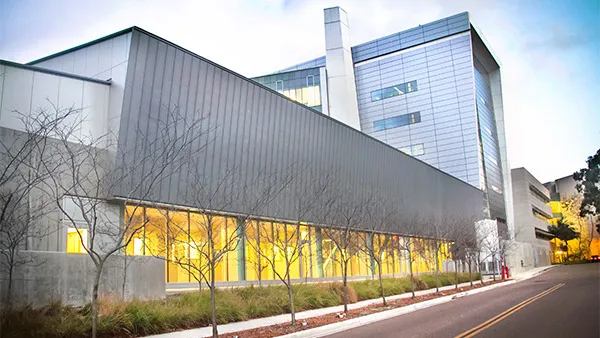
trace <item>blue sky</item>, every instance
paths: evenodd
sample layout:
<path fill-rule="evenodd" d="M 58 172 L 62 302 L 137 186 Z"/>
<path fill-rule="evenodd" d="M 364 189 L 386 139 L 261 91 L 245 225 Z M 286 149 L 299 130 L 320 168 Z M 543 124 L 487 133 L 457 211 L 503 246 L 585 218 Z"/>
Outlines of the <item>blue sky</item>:
<path fill-rule="evenodd" d="M 0 58 L 18 62 L 25 62 L 81 44 L 130 26 L 137 25 L 246 76 L 259 75 L 324 54 L 323 8 L 339 5 L 349 14 L 351 42 L 356 44 L 465 11 L 471 12 L 473 22 L 501 63 L 509 158 L 511 167 L 525 167 L 543 182 L 570 174 L 585 164 L 584 159 L 600 148 L 600 108 L 596 100 L 600 93 L 600 0 L 460 0 L 390 1 L 382 0 L 360 1 L 205 0 L 197 1 L 149 1 L 0 0 Z"/>

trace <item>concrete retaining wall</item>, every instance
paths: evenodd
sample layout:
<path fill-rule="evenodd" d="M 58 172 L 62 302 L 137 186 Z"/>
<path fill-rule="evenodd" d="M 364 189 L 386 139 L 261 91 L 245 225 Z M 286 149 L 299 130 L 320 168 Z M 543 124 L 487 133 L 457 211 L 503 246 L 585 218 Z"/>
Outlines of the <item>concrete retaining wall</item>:
<path fill-rule="evenodd" d="M 543 243 L 539 245 L 521 242 L 515 242 L 515 246 L 507 255 L 507 264 L 511 271 L 511 275 L 515 275 L 539 267 L 548 266 L 551 264 L 550 257 L 550 248 L 548 242 L 539 241 Z"/>
<path fill-rule="evenodd" d="M 26 251 L 21 253 L 22 259 L 27 261 L 27 264 L 17 267 L 13 277 L 12 298 L 16 304 L 31 304 L 35 306 L 44 305 L 53 300 L 60 300 L 67 304 L 79 306 L 83 305 L 91 299 L 92 288 L 95 266 L 87 254 L 70 254 L 55 252 Z M 123 282 L 125 277 L 124 299 L 138 298 L 143 299 L 151 299 L 162 298 L 166 297 L 165 272 L 165 265 L 164 261 L 151 257 L 127 256 L 113 256 L 107 262 L 102 275 L 100 286 L 100 294 L 118 297 L 123 297 Z M 6 300 L 8 275 L 4 269 L 0 275 L 0 294 Z"/>

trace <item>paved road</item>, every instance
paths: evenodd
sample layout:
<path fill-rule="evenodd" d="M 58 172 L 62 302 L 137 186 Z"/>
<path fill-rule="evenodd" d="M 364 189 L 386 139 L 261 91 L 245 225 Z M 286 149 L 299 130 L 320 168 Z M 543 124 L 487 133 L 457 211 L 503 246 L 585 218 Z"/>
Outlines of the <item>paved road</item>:
<path fill-rule="evenodd" d="M 578 265 L 558 266 L 543 274 L 531 279 L 505 287 L 462 298 L 443 304 L 336 334 L 328 337 L 333 338 L 377 337 L 496 337 L 589 337 L 596 338 L 600 337 L 600 263 Z"/>

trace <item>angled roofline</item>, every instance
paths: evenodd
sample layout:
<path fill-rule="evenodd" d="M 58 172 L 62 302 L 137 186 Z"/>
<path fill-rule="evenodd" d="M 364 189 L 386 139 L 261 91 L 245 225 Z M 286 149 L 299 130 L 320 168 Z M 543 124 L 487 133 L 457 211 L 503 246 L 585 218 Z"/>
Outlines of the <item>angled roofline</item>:
<path fill-rule="evenodd" d="M 380 55 L 367 59 L 359 61 L 360 62 L 364 62 L 369 60 L 405 50 L 405 49 L 417 47 L 427 43 L 430 43 L 469 31 L 474 30 L 472 23 L 472 19 L 471 12 L 467 11 L 463 11 L 458 13 L 451 15 L 429 22 L 410 27 L 402 30 L 379 37 L 351 46 L 351 49 L 374 42 L 378 40 L 388 38 L 398 34 L 418 28 L 422 26 L 432 24 L 462 15 L 467 15 L 469 25 L 469 29 L 447 35 L 427 42 L 423 42 L 413 46 L 403 48 Z M 296 67 L 304 63 L 311 62 L 323 57 L 324 55 L 295 64 L 273 72 L 271 73 L 259 76 L 273 75 L 288 72 L 290 68 Z M 487 48 L 487 42 L 482 37 L 481 39 Z M 495 62 L 499 64 L 491 51 L 490 52 Z M 302 70 L 315 67 L 308 67 L 306 68 L 297 69 L 293 71 Z M 357 62 L 353 60 L 354 63 L 358 63 Z M 481 37 L 481 34 L 477 35 Z"/>
<path fill-rule="evenodd" d="M 196 57 L 205 62 L 231 74 L 246 80 L 266 90 L 271 93 L 276 95 L 311 112 L 329 120 L 365 137 L 370 139 L 400 154 L 431 168 L 452 180 L 459 182 L 467 187 L 482 193 L 480 189 L 475 187 L 468 183 L 433 166 L 415 157 L 408 155 L 396 148 L 365 133 L 360 130 L 355 129 L 340 121 L 292 99 L 254 80 L 225 67 L 199 55 L 191 51 L 172 42 L 134 25 L 131 29 L 147 35 L 193 56 Z M 309 67 L 312 68 L 319 68 L 317 67 Z"/>
<path fill-rule="evenodd" d="M 104 81 L 66 73 L 50 70 L 44 68 L 33 66 L 34 64 L 87 47 L 112 38 L 131 32 L 137 31 L 171 46 L 178 49 L 233 75 L 246 80 L 288 101 L 324 118 L 328 119 L 365 137 L 400 154 L 420 163 L 438 172 L 454 181 L 459 182 L 470 189 L 482 193 L 481 190 L 464 181 L 441 170 L 415 157 L 408 155 L 396 148 L 365 133 L 349 126 L 342 122 L 324 114 L 314 109 L 289 98 L 282 94 L 230 69 L 216 63 L 174 43 L 137 26 L 133 26 L 128 28 L 92 41 L 30 62 L 24 65 L 16 64 L 22 68 L 33 69 L 44 72 L 100 83 L 110 84 Z M 309 67 L 313 69 L 319 67 Z"/>
<path fill-rule="evenodd" d="M 72 74 L 40 67 L 27 64 L 22 64 L 4 60 L 0 59 L 0 65 L 3 65 L 11 67 L 24 69 L 39 72 L 58 76 L 71 78 L 79 80 L 101 84 L 106 85 L 111 85 L 111 80 L 102 80 L 89 77 Z"/>
<path fill-rule="evenodd" d="M 137 27 L 134 26 L 127 28 L 89 42 L 81 44 L 77 46 L 43 57 L 39 59 L 34 60 L 27 63 L 24 65 L 34 65 L 41 62 L 66 54 L 70 53 L 89 46 L 111 39 L 121 35 L 123 35 L 131 32 Z"/>

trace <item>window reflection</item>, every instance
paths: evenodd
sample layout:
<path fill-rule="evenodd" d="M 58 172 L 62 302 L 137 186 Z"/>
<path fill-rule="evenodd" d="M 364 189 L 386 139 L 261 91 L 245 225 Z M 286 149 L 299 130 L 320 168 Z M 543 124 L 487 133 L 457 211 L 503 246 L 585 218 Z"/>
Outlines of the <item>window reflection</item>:
<path fill-rule="evenodd" d="M 420 112 L 415 112 L 413 113 L 400 115 L 374 121 L 373 123 L 375 131 L 380 131 L 404 126 L 421 122 Z"/>
<path fill-rule="evenodd" d="M 335 244 L 345 245 L 344 240 L 351 241 L 347 244 L 351 251 L 348 268 L 348 276 L 367 276 L 378 272 L 368 251 L 354 248 L 372 246 L 378 258 L 382 275 L 389 275 L 407 271 L 409 257 L 398 250 L 398 241 L 406 239 L 388 235 L 353 232 L 348 236 L 339 231 L 330 229 L 326 231 L 310 226 L 275 222 L 253 221 L 240 222 L 236 218 L 211 215 L 192 212 L 128 206 L 125 210 L 126 221 L 136 225 L 139 229 L 125 250 L 125 254 L 164 257 L 166 262 L 165 280 L 169 283 L 180 283 L 197 282 L 209 277 L 210 243 L 214 243 L 215 253 L 218 261 L 215 267 L 215 280 L 219 282 L 246 280 L 277 280 L 276 271 L 281 276 L 285 276 L 286 256 L 290 263 L 290 278 L 295 279 L 342 276 L 341 260 L 343 255 Z M 430 271 L 435 262 L 431 241 L 411 238 L 415 272 Z M 76 229 L 67 229 L 67 253 L 84 253 L 82 243 Z M 83 242 L 87 242 L 87 229 L 81 229 Z M 449 256 L 448 251 L 445 247 L 438 258 Z M 209 239 L 209 228 L 213 235 Z"/>
<path fill-rule="evenodd" d="M 371 101 L 376 101 L 401 95 L 416 91 L 418 90 L 417 81 L 408 82 L 389 87 L 376 90 L 371 92 Z"/>

